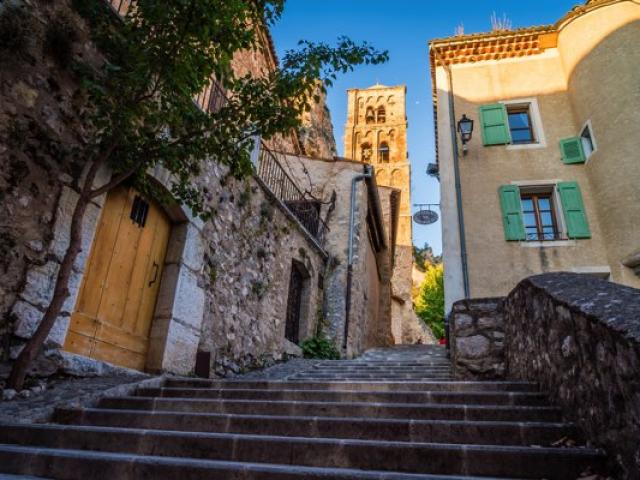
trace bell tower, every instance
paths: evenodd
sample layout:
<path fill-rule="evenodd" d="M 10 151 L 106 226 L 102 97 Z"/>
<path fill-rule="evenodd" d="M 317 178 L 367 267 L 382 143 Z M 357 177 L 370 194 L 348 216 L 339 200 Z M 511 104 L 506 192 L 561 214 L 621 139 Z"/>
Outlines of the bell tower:
<path fill-rule="evenodd" d="M 411 171 L 407 147 L 406 86 L 402 85 L 390 87 L 378 84 L 366 89 L 348 89 L 348 113 L 344 139 L 344 156 L 356 160 L 373 165 L 376 173 L 376 181 L 379 186 L 388 186 L 401 190 L 400 210 L 392 284 L 393 295 L 392 312 L 393 323 L 392 328 L 397 343 L 401 343 L 402 331 L 402 324 L 411 320 L 414 316 L 411 297 L 413 254 L 411 204 Z"/>

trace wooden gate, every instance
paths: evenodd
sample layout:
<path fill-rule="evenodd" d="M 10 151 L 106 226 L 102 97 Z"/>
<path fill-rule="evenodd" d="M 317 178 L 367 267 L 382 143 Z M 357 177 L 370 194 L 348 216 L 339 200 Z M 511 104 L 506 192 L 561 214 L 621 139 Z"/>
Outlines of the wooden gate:
<path fill-rule="evenodd" d="M 134 190 L 123 187 L 110 193 L 105 204 L 88 261 L 79 295 L 64 346 L 65 350 L 126 367 L 143 370 L 145 366 L 150 330 L 171 227 L 169 219 L 157 204 L 144 199 Z"/>
<path fill-rule="evenodd" d="M 285 338 L 294 343 L 299 343 L 299 335 L 301 315 L 303 289 L 304 291 L 305 276 L 301 268 L 294 261 L 292 265 L 290 278 L 287 309 L 285 333 Z"/>

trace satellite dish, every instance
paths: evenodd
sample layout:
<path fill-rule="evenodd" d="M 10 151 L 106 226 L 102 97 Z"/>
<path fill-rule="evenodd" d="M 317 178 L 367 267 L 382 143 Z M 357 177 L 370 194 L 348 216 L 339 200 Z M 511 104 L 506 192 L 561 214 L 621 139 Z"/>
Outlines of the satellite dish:
<path fill-rule="evenodd" d="M 417 224 L 424 225 L 429 225 L 434 223 L 438 221 L 438 215 L 435 211 L 429 210 L 420 210 L 413 215 L 413 219 Z"/>

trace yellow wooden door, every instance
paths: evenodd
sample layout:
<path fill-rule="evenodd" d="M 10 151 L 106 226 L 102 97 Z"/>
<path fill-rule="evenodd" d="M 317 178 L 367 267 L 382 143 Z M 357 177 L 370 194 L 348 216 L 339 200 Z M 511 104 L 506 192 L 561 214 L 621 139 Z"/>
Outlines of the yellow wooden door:
<path fill-rule="evenodd" d="M 140 370 L 144 369 L 149 340 L 149 334 L 165 258 L 171 222 L 157 204 L 144 201 L 134 189 L 120 188 L 110 193 L 105 204 L 90 255 L 64 347 L 68 351 L 123 366 Z"/>

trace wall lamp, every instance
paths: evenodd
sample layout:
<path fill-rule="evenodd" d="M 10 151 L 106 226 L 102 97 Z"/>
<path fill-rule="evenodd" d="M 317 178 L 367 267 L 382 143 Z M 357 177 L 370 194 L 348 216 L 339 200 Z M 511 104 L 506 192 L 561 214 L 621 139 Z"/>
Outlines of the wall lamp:
<path fill-rule="evenodd" d="M 473 131 L 474 121 L 468 118 L 467 118 L 466 114 L 463 114 L 457 125 L 457 129 L 460 135 L 463 147 L 463 154 L 466 155 L 468 150 L 467 143 L 471 140 Z"/>

